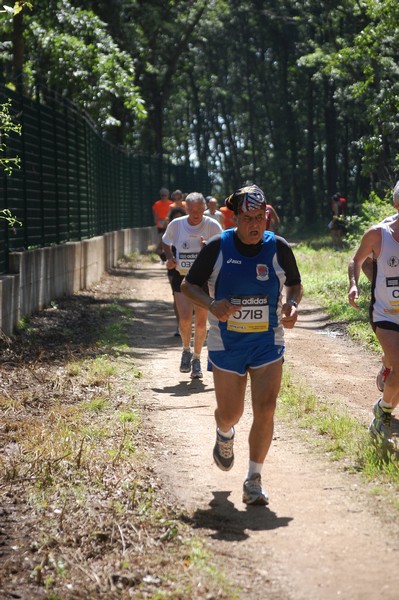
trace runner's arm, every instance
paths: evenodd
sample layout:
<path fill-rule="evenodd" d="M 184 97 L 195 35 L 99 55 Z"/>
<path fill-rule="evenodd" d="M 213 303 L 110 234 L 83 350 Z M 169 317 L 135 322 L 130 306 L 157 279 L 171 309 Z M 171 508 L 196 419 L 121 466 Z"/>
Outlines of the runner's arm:
<path fill-rule="evenodd" d="M 301 283 L 285 287 L 286 295 L 285 301 L 282 307 L 282 315 L 281 322 L 284 327 L 288 329 L 293 328 L 297 320 L 298 316 L 297 307 L 302 298 L 303 294 L 303 287 Z"/>
<path fill-rule="evenodd" d="M 279 236 L 276 236 L 276 249 L 278 262 L 284 271 L 286 278 L 285 284 L 287 287 L 294 286 L 301 283 L 301 278 L 294 254 L 291 247 L 285 239 Z M 291 298 L 299 303 L 302 297 L 302 293 L 300 298 Z"/>
<path fill-rule="evenodd" d="M 166 258 L 166 266 L 168 270 L 176 268 L 176 259 L 173 252 L 174 238 L 175 226 L 173 225 L 174 221 L 172 220 L 168 225 L 162 237 L 162 245 Z"/>
<path fill-rule="evenodd" d="M 349 302 L 353 307 L 358 308 L 357 300 L 359 296 L 358 283 L 361 270 L 363 264 L 370 255 L 374 257 L 378 256 L 381 246 L 381 228 L 372 227 L 365 233 L 355 254 L 350 261 L 348 267 L 349 286 L 348 297 Z"/>
<path fill-rule="evenodd" d="M 195 304 L 207 309 L 216 317 L 221 321 L 227 321 L 228 317 L 237 309 L 226 299 L 216 301 L 212 298 L 204 291 L 203 287 L 208 281 L 212 274 L 213 269 L 219 254 L 221 241 L 219 236 L 208 242 L 202 249 L 187 274 L 181 285 L 181 291 Z"/>
<path fill-rule="evenodd" d="M 301 300 L 303 295 L 303 288 L 299 271 L 294 254 L 291 247 L 285 239 L 276 235 L 276 242 L 277 258 L 280 265 L 283 269 L 286 275 L 285 288 L 285 301 L 282 306 L 282 314 L 281 323 L 286 328 L 293 328 L 298 318 L 297 307 Z"/>
<path fill-rule="evenodd" d="M 368 256 L 364 262 L 363 263 L 361 269 L 367 278 L 370 282 L 372 281 L 374 268 L 374 262 L 375 262 L 372 257 Z"/>

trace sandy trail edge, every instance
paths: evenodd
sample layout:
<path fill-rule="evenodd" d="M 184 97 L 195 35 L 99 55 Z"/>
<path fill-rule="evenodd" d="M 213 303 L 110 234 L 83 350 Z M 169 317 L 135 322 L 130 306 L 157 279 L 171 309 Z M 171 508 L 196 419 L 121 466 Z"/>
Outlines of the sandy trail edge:
<path fill-rule="evenodd" d="M 140 347 L 139 353 L 143 376 L 141 387 L 141 402 L 148 424 L 157 440 L 154 459 L 156 472 L 185 511 L 191 514 L 215 554 L 223 557 L 224 568 L 234 583 L 242 588 L 241 598 L 257 600 L 262 597 L 278 600 L 322 599 L 373 600 L 380 597 L 389 600 L 398 598 L 399 570 L 384 570 L 399 557 L 399 530 L 383 504 L 357 476 L 345 473 L 341 467 L 313 454 L 294 429 L 277 421 L 273 444 L 264 469 L 264 482 L 271 499 L 269 508 L 245 508 L 241 501 L 242 482 L 247 468 L 247 438 L 251 419 L 249 402 L 243 418 L 237 427 L 235 465 L 229 473 L 223 473 L 213 464 L 212 451 L 214 440 L 214 395 L 211 373 L 205 373 L 203 381 L 191 381 L 188 375 L 179 373 L 180 341 L 172 336 L 175 328 L 169 285 L 163 267 L 146 263 L 136 270 L 130 282 L 134 289 L 132 305 L 137 315 L 135 347 Z M 379 360 L 344 338 L 326 334 L 326 318 L 317 307 L 305 300 L 301 305 L 299 322 L 294 330 L 287 332 L 286 360 L 296 380 L 306 382 L 322 400 L 334 399 L 342 402 L 365 423 L 370 419 L 370 406 L 377 396 L 374 380 Z"/>

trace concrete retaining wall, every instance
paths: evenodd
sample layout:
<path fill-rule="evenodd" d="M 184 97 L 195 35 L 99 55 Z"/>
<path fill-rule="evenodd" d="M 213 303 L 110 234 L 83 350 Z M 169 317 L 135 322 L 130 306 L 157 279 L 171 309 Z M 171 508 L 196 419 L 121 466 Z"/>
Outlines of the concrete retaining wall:
<path fill-rule="evenodd" d="M 72 242 L 57 246 L 11 253 L 9 258 L 10 274 L 0 276 L 0 330 L 8 336 L 12 335 L 20 319 L 42 309 L 56 299 L 87 288 L 102 277 L 103 273 L 116 266 L 119 259 L 134 252 L 146 253 L 150 246 L 156 246 L 158 242 L 158 235 L 155 227 L 120 230 L 79 242 Z"/>

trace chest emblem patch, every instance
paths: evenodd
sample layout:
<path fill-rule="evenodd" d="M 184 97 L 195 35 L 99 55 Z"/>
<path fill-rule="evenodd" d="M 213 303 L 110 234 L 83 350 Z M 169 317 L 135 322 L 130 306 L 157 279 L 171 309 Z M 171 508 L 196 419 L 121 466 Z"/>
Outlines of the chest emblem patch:
<path fill-rule="evenodd" d="M 269 278 L 269 269 L 267 265 L 263 264 L 258 264 L 256 265 L 256 269 L 257 277 L 256 275 L 257 280 L 263 281 L 267 281 Z"/>
<path fill-rule="evenodd" d="M 387 261 L 388 266 L 393 267 L 397 267 L 399 264 L 399 260 L 397 256 L 391 256 Z"/>

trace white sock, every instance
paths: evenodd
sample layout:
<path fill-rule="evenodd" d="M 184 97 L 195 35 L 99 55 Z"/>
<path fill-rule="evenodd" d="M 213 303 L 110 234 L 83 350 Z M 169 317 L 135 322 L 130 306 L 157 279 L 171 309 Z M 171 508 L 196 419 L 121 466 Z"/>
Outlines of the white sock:
<path fill-rule="evenodd" d="M 262 469 L 263 467 L 263 463 L 259 463 L 249 460 L 249 464 L 247 478 L 248 479 L 255 473 L 261 474 Z"/>
<path fill-rule="evenodd" d="M 379 402 L 381 408 L 384 409 L 389 410 L 393 410 L 393 409 L 392 405 L 385 402 L 382 397 Z"/>
<path fill-rule="evenodd" d="M 183 346 L 183 350 L 189 352 L 191 352 L 191 350 L 190 346 L 186 347 L 187 346 Z"/>
<path fill-rule="evenodd" d="M 200 359 L 200 354 L 196 354 L 194 351 L 193 355 L 193 359 Z"/>
<path fill-rule="evenodd" d="M 217 429 L 218 432 L 223 438 L 230 439 L 234 436 L 234 430 L 233 426 L 228 432 L 223 432 L 218 426 Z"/>

